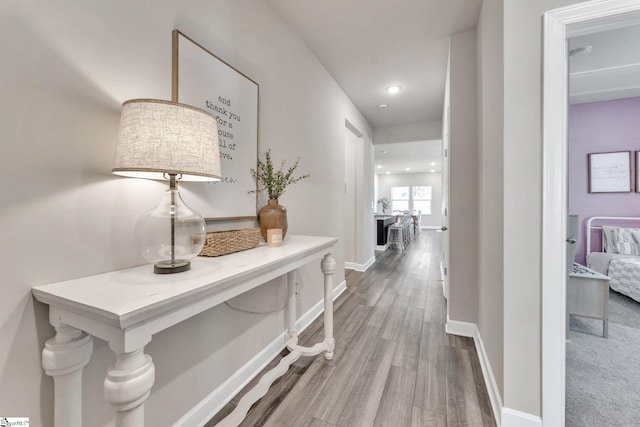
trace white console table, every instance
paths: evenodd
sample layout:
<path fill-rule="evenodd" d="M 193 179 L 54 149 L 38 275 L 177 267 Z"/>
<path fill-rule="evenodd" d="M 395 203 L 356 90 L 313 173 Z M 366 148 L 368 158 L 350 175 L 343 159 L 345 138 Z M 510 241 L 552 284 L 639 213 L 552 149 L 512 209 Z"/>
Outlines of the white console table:
<path fill-rule="evenodd" d="M 35 287 L 31 290 L 37 300 L 49 305 L 49 319 L 57 334 L 47 341 L 42 354 L 42 363 L 46 373 L 54 378 L 54 421 L 56 427 L 73 427 L 82 425 L 82 369 L 89 361 L 92 351 L 92 335 L 105 340 L 116 355 L 115 365 L 108 370 L 104 383 L 104 396 L 116 412 L 116 427 L 139 427 L 144 425 L 144 403 L 150 394 L 155 378 L 155 368 L 150 356 L 144 353 L 144 348 L 155 334 L 247 291 L 286 274 L 288 281 L 287 329 L 289 353 L 278 366 L 263 376 L 256 387 L 244 396 L 235 409 L 219 426 L 235 426 L 244 418 L 252 404 L 264 395 L 273 381 L 286 372 L 290 365 L 302 355 L 315 355 L 325 352 L 325 358 L 332 359 L 334 350 L 332 289 L 335 261 L 331 255 L 332 248 L 337 242 L 336 238 L 289 235 L 283 247 L 273 248 L 264 246 L 216 258 L 199 257 L 193 261 L 191 270 L 183 273 L 157 275 L 149 265 Z M 295 269 L 320 258 L 324 281 L 324 340 L 310 348 L 299 346 L 297 342 L 295 303 Z"/>

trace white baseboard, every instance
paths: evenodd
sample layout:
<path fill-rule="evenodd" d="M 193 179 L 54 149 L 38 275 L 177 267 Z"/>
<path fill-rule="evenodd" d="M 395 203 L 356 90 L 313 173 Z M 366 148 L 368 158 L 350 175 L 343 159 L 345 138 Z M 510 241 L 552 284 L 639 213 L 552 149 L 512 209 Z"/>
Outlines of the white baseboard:
<path fill-rule="evenodd" d="M 217 413 L 243 388 L 270 363 L 286 346 L 288 332 L 284 331 L 236 372 L 231 377 L 212 392 L 176 422 L 173 426 L 180 427 L 203 426 Z M 299 334 L 306 329 L 324 310 L 324 302 L 321 300 L 296 321 L 296 328 Z M 342 281 L 338 286 L 333 289 L 333 299 L 338 298 L 346 289 L 346 281 Z"/>
<path fill-rule="evenodd" d="M 476 324 L 468 322 L 454 321 L 447 319 L 445 327 L 445 331 L 449 334 L 462 336 L 474 338 L 477 328 Z"/>
<path fill-rule="evenodd" d="M 343 268 L 357 271 L 362 272 L 366 271 L 369 267 L 375 263 L 375 256 L 371 258 L 368 261 L 363 264 L 359 264 L 350 262 L 345 262 L 345 267 Z"/>
<path fill-rule="evenodd" d="M 422 230 L 430 229 L 433 230 L 441 230 L 442 226 L 437 226 L 421 225 L 420 228 Z"/>
<path fill-rule="evenodd" d="M 474 341 L 482 372 L 487 388 L 492 409 L 497 426 L 505 426 L 502 423 L 502 415 L 504 409 L 499 390 L 489 359 L 484 346 L 482 338 L 476 325 L 475 326 L 476 334 L 474 337 Z"/>
<path fill-rule="evenodd" d="M 333 289 L 333 299 L 334 301 L 347 290 L 346 281 L 347 280 L 343 280 L 340 284 Z M 322 312 L 323 310 L 322 306 L 320 310 L 318 313 L 314 318 L 313 320 L 319 316 Z M 323 306 L 323 301 L 321 301 L 316 305 L 320 305 Z M 304 325 L 304 329 L 305 328 L 312 322 L 309 322 L 309 324 Z M 306 313 L 308 313 L 312 310 L 310 310 Z"/>
<path fill-rule="evenodd" d="M 364 270 L 361 271 L 365 271 L 374 264 L 376 260 L 375 256 L 372 256 L 364 265 Z"/>
<path fill-rule="evenodd" d="M 388 244 L 384 244 L 386 245 L 376 245 L 375 248 L 376 251 L 386 251 L 388 247 Z"/>
<path fill-rule="evenodd" d="M 507 427 L 507 424 L 504 424 L 504 409 L 496 380 L 478 328 L 475 323 L 468 322 L 454 321 L 447 319 L 445 329 L 448 334 L 463 336 L 473 338 L 481 369 L 489 397 L 493 413 L 497 426 Z M 520 424 L 512 424 L 513 427 L 520 426 Z M 520 427 L 530 427 L 524 424 Z"/>
<path fill-rule="evenodd" d="M 543 427 L 542 419 L 538 416 L 508 408 L 502 408 L 502 422 L 501 427 Z"/>
<path fill-rule="evenodd" d="M 175 423 L 172 425 L 176 427 L 203 426 L 217 413 L 256 375 L 286 346 L 287 337 L 287 333 L 283 332 L 254 357 L 237 371 L 228 379 L 202 400 Z"/>

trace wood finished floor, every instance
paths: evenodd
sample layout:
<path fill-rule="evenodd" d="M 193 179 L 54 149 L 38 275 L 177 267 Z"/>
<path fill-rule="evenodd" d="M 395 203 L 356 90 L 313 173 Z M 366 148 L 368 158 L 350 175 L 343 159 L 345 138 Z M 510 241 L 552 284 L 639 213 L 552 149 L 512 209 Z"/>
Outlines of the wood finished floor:
<path fill-rule="evenodd" d="M 448 335 L 444 332 L 445 304 L 439 279 L 440 250 L 438 233 L 424 229 L 413 240 L 405 251 L 390 250 L 376 253 L 376 263 L 365 272 L 346 271 L 347 290 L 334 303 L 334 333 L 336 344 L 334 360 L 328 361 L 321 356 L 300 358 L 286 373 L 274 383 L 266 395 L 253 406 L 241 426 L 290 427 L 341 427 L 496 426 L 472 338 Z M 300 335 L 300 344 L 311 345 L 322 340 L 323 324 L 322 315 Z M 231 412 L 241 397 L 259 380 L 262 373 L 205 425 L 211 427 Z M 289 352 L 285 349 L 263 372 L 273 367 Z"/>

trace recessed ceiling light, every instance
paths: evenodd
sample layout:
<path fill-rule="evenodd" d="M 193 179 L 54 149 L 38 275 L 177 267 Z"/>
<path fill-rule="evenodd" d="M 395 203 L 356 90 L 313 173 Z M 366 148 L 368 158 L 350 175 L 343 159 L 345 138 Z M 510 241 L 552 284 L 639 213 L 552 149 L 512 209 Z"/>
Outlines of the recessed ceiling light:
<path fill-rule="evenodd" d="M 382 110 L 388 108 L 388 105 L 386 104 L 381 104 L 377 106 L 379 107 L 378 108 Z"/>
<path fill-rule="evenodd" d="M 399 92 L 401 90 L 401 86 L 397 85 L 391 85 L 386 88 L 386 91 L 391 94 L 395 94 Z"/>
<path fill-rule="evenodd" d="M 411 169 L 408 167 L 406 167 L 405 170 L 408 171 Z"/>
<path fill-rule="evenodd" d="M 431 162 L 430 164 L 431 166 L 435 166 L 437 164 L 435 162 Z"/>
<path fill-rule="evenodd" d="M 430 170 L 431 173 L 435 173 L 435 170 Z"/>
<path fill-rule="evenodd" d="M 381 165 L 377 165 L 377 168 L 380 169 L 383 167 Z"/>
<path fill-rule="evenodd" d="M 388 170 L 386 173 L 387 175 L 391 173 L 389 172 Z"/>

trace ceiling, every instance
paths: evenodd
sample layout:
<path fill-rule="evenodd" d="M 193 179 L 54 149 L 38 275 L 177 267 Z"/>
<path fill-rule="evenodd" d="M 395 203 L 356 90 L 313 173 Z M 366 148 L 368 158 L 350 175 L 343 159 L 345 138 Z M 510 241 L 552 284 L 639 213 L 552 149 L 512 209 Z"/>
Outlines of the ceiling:
<path fill-rule="evenodd" d="M 285 0 L 265 0 L 297 32 L 375 130 L 375 128 L 442 120 L 449 35 L 475 28 L 483 0 L 321 0 L 317 1 Z M 441 172 L 441 141 L 418 141 L 375 145 L 376 173 L 394 173 Z M 401 91 L 392 96 L 384 90 L 391 84 L 401 85 Z M 384 110 L 377 107 L 382 104 L 388 105 Z"/>
<path fill-rule="evenodd" d="M 444 94 L 449 35 L 475 28 L 483 0 L 265 0 L 301 37 L 365 117 L 374 129 L 383 127 L 441 120 Z M 579 103 L 633 96 L 640 96 L 640 25 L 571 38 L 570 49 L 592 45 L 591 54 L 571 56 L 570 61 L 570 103 Z M 376 173 L 404 173 L 441 171 L 440 141 L 420 141 L 386 144 L 375 141 L 375 155 Z M 395 96 L 386 92 L 385 88 L 393 84 L 401 85 L 402 89 Z M 388 108 L 378 109 L 380 104 L 386 104 Z"/>
<path fill-rule="evenodd" d="M 441 120 L 442 115 L 448 48 L 448 36 L 475 28 L 483 0 L 265 0 L 301 37 L 374 128 L 385 126 Z M 399 93 L 391 95 L 384 91 L 392 83 L 403 87 Z M 377 107 L 384 103 L 389 107 L 383 110 Z"/>
<path fill-rule="evenodd" d="M 397 142 L 397 143 L 378 144 L 374 146 L 375 166 L 375 173 L 382 174 L 419 173 L 424 172 L 433 173 L 437 173 L 441 172 L 442 145 L 440 140 L 431 140 L 429 141 Z"/>
<path fill-rule="evenodd" d="M 570 57 L 570 100 L 571 104 L 640 96 L 640 24 L 571 38 L 568 43 L 570 51 L 590 47 L 590 53 L 575 54 Z"/>

